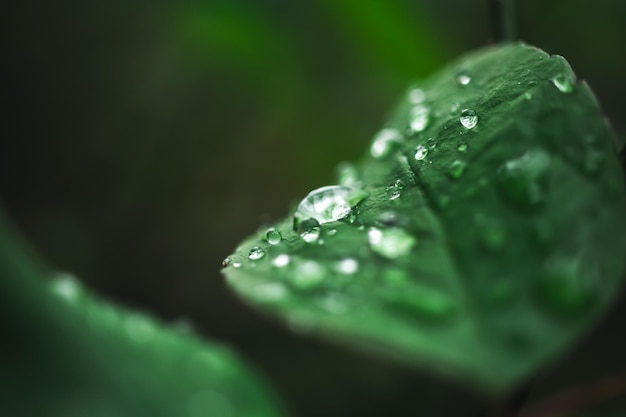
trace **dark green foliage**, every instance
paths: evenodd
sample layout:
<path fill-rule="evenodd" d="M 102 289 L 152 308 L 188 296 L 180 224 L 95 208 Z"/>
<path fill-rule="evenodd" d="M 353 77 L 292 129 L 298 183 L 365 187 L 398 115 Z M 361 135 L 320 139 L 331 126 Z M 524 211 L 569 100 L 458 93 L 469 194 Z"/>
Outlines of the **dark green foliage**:
<path fill-rule="evenodd" d="M 484 390 L 509 390 L 573 343 L 594 322 L 614 298 L 625 268 L 626 236 L 624 183 L 614 147 L 614 138 L 586 84 L 577 81 L 566 60 L 520 43 L 485 49 L 467 56 L 410 89 L 372 145 L 371 153 L 357 166 L 344 168 L 332 197 L 317 196 L 331 202 L 317 223 L 297 220 L 295 229 L 292 216 L 274 226 L 284 237 L 278 245 L 265 242 L 262 232 L 247 239 L 226 262 L 225 273 L 231 286 L 246 300 L 282 318 L 297 329 L 322 334 L 353 345 L 480 384 Z M 343 211 L 342 202 L 350 202 L 351 213 Z"/>
<path fill-rule="evenodd" d="M 142 314 L 130 312 L 98 300 L 67 274 L 56 274 L 52 281 L 44 278 L 52 275 L 17 244 L 12 231 L 0 216 L 0 273 L 2 289 L 0 293 L 0 316 L 3 328 L 1 385 L 2 415 L 62 417 L 70 416 L 109 417 L 211 416 L 216 417 L 251 416 L 274 417 L 284 415 L 270 396 L 268 386 L 226 348 L 200 339 L 187 331 L 167 329 L 153 319 Z"/>

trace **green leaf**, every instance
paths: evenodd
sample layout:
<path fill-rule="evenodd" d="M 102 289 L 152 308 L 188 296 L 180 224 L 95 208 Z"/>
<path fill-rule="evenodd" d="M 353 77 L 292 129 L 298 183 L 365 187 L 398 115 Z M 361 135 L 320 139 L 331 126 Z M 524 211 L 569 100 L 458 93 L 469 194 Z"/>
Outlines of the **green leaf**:
<path fill-rule="evenodd" d="M 226 259 L 224 272 L 231 287 L 248 302 L 285 320 L 291 326 L 462 379 L 487 390 L 509 390 L 573 343 L 596 320 L 614 298 L 625 269 L 626 235 L 624 184 L 611 133 L 587 84 L 577 81 L 566 60 L 520 43 L 488 48 L 469 55 L 408 90 L 386 127 L 375 136 L 370 152 L 358 166 L 343 165 L 336 186 L 310 195 L 307 203 L 274 227 L 283 236 L 279 244 L 268 243 L 262 231 L 245 240 L 233 255 Z"/>
<path fill-rule="evenodd" d="M 81 416 L 156 417 L 203 416 L 228 417 L 237 416 L 274 417 L 283 415 L 264 382 L 227 348 L 215 343 L 209 343 L 185 331 L 169 329 L 146 315 L 126 310 L 100 300 L 80 285 L 76 279 L 68 274 L 55 273 L 53 280 L 44 280 L 49 271 L 18 244 L 0 211 L 0 314 L 3 329 L 1 382 L 3 388 L 1 409 L 3 415 L 67 417 Z"/>

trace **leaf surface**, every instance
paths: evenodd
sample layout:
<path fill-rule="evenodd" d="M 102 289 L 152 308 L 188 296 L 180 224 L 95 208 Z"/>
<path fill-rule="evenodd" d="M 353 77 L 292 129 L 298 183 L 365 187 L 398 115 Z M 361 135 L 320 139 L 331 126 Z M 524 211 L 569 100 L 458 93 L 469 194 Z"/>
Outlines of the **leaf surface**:
<path fill-rule="evenodd" d="M 129 311 L 102 301 L 84 289 L 72 275 L 54 273 L 54 280 L 46 279 L 50 271 L 20 245 L 0 212 L 0 318 L 3 330 L 3 340 L 0 352 L 2 359 L 0 378 L 3 415 L 67 417 L 72 416 L 166 417 L 199 416 L 231 417 L 235 416 L 276 417 L 284 415 L 272 396 L 267 384 L 227 348 L 216 343 L 204 341 L 187 331 L 168 329 L 147 315 Z"/>
<path fill-rule="evenodd" d="M 339 171 L 337 186 L 314 191 L 285 220 L 273 226 L 283 238 L 278 242 L 261 231 L 247 239 L 225 262 L 227 282 L 246 301 L 285 320 L 296 329 L 309 331 L 469 381 L 487 390 L 508 390 L 572 343 L 594 322 L 615 296 L 625 269 L 626 239 L 626 205 L 623 177 L 614 146 L 614 137 L 586 83 L 577 81 L 566 60 L 523 44 L 512 44 L 475 51 L 408 90 L 382 131 L 376 134 L 368 153 L 358 165 L 344 164 Z"/>

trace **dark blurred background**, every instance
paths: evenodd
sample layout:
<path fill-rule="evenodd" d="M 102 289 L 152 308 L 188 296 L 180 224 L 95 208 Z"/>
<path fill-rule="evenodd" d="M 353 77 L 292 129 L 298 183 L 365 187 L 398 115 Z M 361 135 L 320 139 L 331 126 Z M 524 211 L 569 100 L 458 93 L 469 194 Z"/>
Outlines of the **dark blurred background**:
<path fill-rule="evenodd" d="M 0 199 L 14 221 L 51 265 L 74 273 L 90 288 L 111 300 L 152 313 L 165 321 L 189 320 L 201 335 L 229 343 L 266 374 L 299 415 L 374 415 L 401 409 L 415 399 L 418 377 L 399 367 L 299 337 L 246 308 L 226 290 L 219 272 L 221 260 L 246 236 L 265 223 L 286 214 L 290 205 L 314 188 L 332 181 L 338 161 L 358 159 L 411 78 L 424 77 L 457 55 L 492 42 L 487 2 L 463 0 L 386 0 L 358 1 L 220 0 L 167 2 L 42 0 L 2 4 L 2 97 L 5 101 L 0 146 Z M 618 133 L 626 132 L 623 102 L 626 95 L 626 58 L 624 54 L 626 2 L 606 0 L 590 2 L 518 0 L 518 27 L 521 39 L 567 58 L 580 78 L 589 81 Z M 446 402 L 443 395 L 427 401 Z"/>

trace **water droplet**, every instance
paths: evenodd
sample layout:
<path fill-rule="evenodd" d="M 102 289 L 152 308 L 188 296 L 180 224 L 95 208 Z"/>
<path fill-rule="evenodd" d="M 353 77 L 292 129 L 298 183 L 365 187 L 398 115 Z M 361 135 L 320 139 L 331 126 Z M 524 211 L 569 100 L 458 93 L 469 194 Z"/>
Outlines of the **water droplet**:
<path fill-rule="evenodd" d="M 437 146 L 437 142 L 435 138 L 428 138 L 426 142 L 427 147 L 432 150 L 436 148 Z"/>
<path fill-rule="evenodd" d="M 242 267 L 242 263 L 238 261 L 233 261 L 231 265 L 232 265 L 233 268 L 237 269 Z"/>
<path fill-rule="evenodd" d="M 223 268 L 230 266 L 232 263 L 232 258 L 228 257 L 227 257 L 223 260 L 222 261 L 222 267 L 225 267 Z"/>
<path fill-rule="evenodd" d="M 460 152 L 465 153 L 468 149 L 468 144 L 464 142 L 462 142 L 457 146 L 457 150 Z"/>
<path fill-rule="evenodd" d="M 369 194 L 363 190 L 334 185 L 319 188 L 309 193 L 300 203 L 294 215 L 294 229 L 301 233 L 311 228 L 311 225 L 301 225 L 312 220 L 320 224 L 341 220 L 349 217 L 352 213 L 352 208 L 366 198 Z"/>
<path fill-rule="evenodd" d="M 533 93 L 531 91 L 527 91 L 524 95 L 524 99 L 527 100 L 531 100 L 533 96 Z"/>
<path fill-rule="evenodd" d="M 421 132 L 427 127 L 429 120 L 429 111 L 427 107 L 419 105 L 412 108 L 409 112 L 409 125 L 410 129 L 414 132 Z"/>
<path fill-rule="evenodd" d="M 457 179 L 461 177 L 467 165 L 465 161 L 459 160 L 455 160 L 450 164 L 448 172 L 448 176 L 453 179 Z"/>
<path fill-rule="evenodd" d="M 552 82 L 557 89 L 563 93 L 571 93 L 574 89 L 574 85 L 572 80 L 569 75 L 562 74 L 562 75 L 555 76 L 552 80 Z"/>
<path fill-rule="evenodd" d="M 457 73 L 456 80 L 459 85 L 463 86 L 467 86 L 471 82 L 471 78 L 467 69 L 460 69 Z"/>
<path fill-rule="evenodd" d="M 593 304 L 597 294 L 597 282 L 599 274 L 593 269 L 586 265 L 580 256 L 555 256 L 547 261 L 542 275 L 540 276 L 538 285 L 539 295 L 553 307 L 558 310 L 566 312 L 573 313 L 585 310 Z"/>
<path fill-rule="evenodd" d="M 382 256 L 390 259 L 394 259 L 408 254 L 416 243 L 416 239 L 405 231 L 399 228 L 388 228 L 384 229 L 374 228 L 370 228 L 368 232 L 368 240 L 372 251 Z"/>
<path fill-rule="evenodd" d="M 357 260 L 353 258 L 345 258 L 337 263 L 336 267 L 336 271 L 342 274 L 351 275 L 357 272 L 359 268 L 359 264 Z"/>
<path fill-rule="evenodd" d="M 262 248 L 257 246 L 257 247 L 252 248 L 249 253 L 248 258 L 251 260 L 258 260 L 264 257 L 266 253 L 265 252 Z"/>
<path fill-rule="evenodd" d="M 422 145 L 418 145 L 415 152 L 415 160 L 422 161 L 427 157 L 428 153 L 428 149 Z"/>
<path fill-rule="evenodd" d="M 361 181 L 359 172 L 356 166 L 350 163 L 346 162 L 341 162 L 338 167 L 338 180 L 341 185 L 346 187 L 353 188 L 359 188 L 361 185 Z"/>
<path fill-rule="evenodd" d="M 459 120 L 462 125 L 467 129 L 472 129 L 477 125 L 478 121 L 478 117 L 475 111 L 471 109 L 463 109 L 461 112 L 460 118 Z"/>
<path fill-rule="evenodd" d="M 390 200 L 394 200 L 400 197 L 401 195 L 401 191 L 404 187 L 405 185 L 403 181 L 399 179 L 398 179 L 391 185 L 386 187 L 385 191 L 386 189 L 387 196 Z"/>
<path fill-rule="evenodd" d="M 514 201 L 531 205 L 537 204 L 543 201 L 545 192 L 545 182 L 543 178 L 549 167 L 550 163 L 550 155 L 545 151 L 541 149 L 534 149 L 528 151 L 519 158 L 508 161 L 498 169 L 498 183 L 500 187 L 500 191 L 508 198 Z"/>
<path fill-rule="evenodd" d="M 407 98 L 410 103 L 413 104 L 419 104 L 425 101 L 426 95 L 424 91 L 422 89 L 418 88 L 411 88 L 407 94 Z"/>
<path fill-rule="evenodd" d="M 56 274 L 50 285 L 50 291 L 66 301 L 73 303 L 77 302 L 82 293 L 82 288 L 80 283 L 72 273 L 62 272 Z"/>
<path fill-rule="evenodd" d="M 311 260 L 305 260 L 297 263 L 291 280 L 294 286 L 302 290 L 308 290 L 318 288 L 323 282 L 326 271 L 324 267 L 318 262 Z"/>
<path fill-rule="evenodd" d="M 331 229 L 327 231 L 327 235 L 329 236 L 333 236 L 337 234 L 337 229 Z"/>
<path fill-rule="evenodd" d="M 281 234 L 278 230 L 274 228 L 271 228 L 266 231 L 265 235 L 265 239 L 268 243 L 272 245 L 276 245 L 280 243 L 282 239 L 282 235 Z"/>
<path fill-rule="evenodd" d="M 321 228 L 317 226 L 315 226 L 301 233 L 300 235 L 303 240 L 308 243 L 312 243 L 317 242 L 319 238 L 321 233 Z"/>
<path fill-rule="evenodd" d="M 290 262 L 290 256 L 286 254 L 280 254 L 272 260 L 272 264 L 276 267 L 281 268 L 287 266 Z"/>
<path fill-rule="evenodd" d="M 371 155 L 375 158 L 381 158 L 388 155 L 399 146 L 403 139 L 401 133 L 397 129 L 389 128 L 385 128 L 378 132 L 375 136 L 370 149 Z"/>

